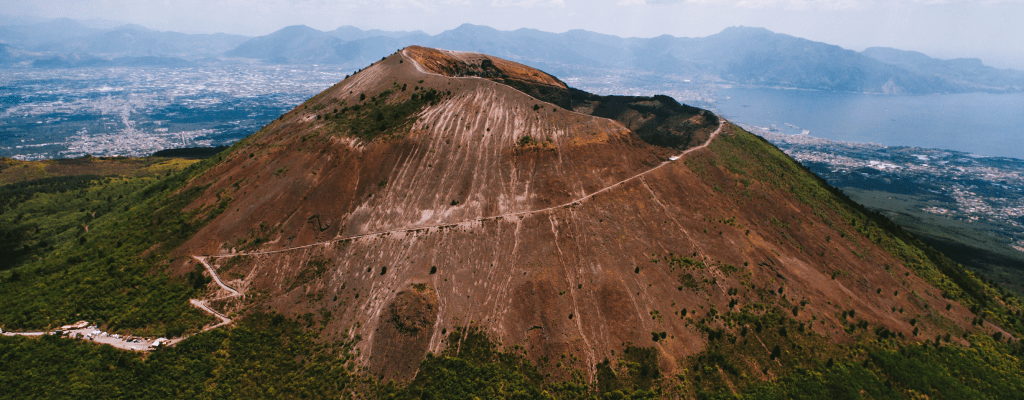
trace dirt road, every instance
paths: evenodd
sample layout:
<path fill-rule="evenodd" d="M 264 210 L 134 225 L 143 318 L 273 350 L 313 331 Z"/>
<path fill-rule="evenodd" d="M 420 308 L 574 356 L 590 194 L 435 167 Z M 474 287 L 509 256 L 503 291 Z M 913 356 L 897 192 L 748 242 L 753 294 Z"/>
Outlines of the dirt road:
<path fill-rule="evenodd" d="M 55 334 L 62 331 L 64 337 L 108 345 L 124 350 L 139 351 L 148 351 L 156 348 L 152 345 L 158 338 L 123 336 L 100 331 L 93 327 L 45 332 L 3 332 L 3 336 L 28 336 L 32 337 Z M 216 317 L 220 322 L 204 327 L 200 332 L 208 331 L 232 323 L 232 319 L 212 309 L 205 300 L 191 299 L 190 304 Z M 242 293 L 224 284 L 212 266 L 207 263 L 205 257 L 193 256 L 193 258 L 202 263 L 216 283 L 231 294 L 222 298 L 239 297 Z M 166 340 L 161 345 L 172 346 L 188 338 L 188 336 Z"/>
<path fill-rule="evenodd" d="M 326 246 L 340 241 L 385 235 L 406 232 L 410 230 L 435 229 L 440 227 L 500 218 L 523 216 L 545 212 L 580 203 L 600 194 L 629 182 L 640 178 L 667 165 L 678 161 L 687 155 L 697 150 L 705 148 L 716 138 L 727 124 L 726 120 L 720 120 L 719 126 L 709 137 L 705 143 L 686 150 L 650 169 L 639 173 L 579 198 L 565 203 L 541 209 L 495 215 L 436 225 L 407 227 L 402 228 L 334 238 L 326 241 L 276 250 L 248 252 L 241 252 L 223 255 L 193 256 L 197 260 L 201 259 L 205 267 L 212 272 L 212 268 L 204 261 L 208 258 L 230 258 L 240 256 L 274 254 L 320 246 Z M 222 287 L 226 287 L 218 281 Z"/>
<path fill-rule="evenodd" d="M 210 274 L 216 283 L 222 288 L 232 294 L 226 297 L 232 297 L 237 296 L 241 294 L 236 290 L 228 286 L 222 282 L 219 276 L 211 265 L 207 263 L 206 259 L 207 257 L 193 255 L 192 258 L 200 262 L 206 269 Z"/>

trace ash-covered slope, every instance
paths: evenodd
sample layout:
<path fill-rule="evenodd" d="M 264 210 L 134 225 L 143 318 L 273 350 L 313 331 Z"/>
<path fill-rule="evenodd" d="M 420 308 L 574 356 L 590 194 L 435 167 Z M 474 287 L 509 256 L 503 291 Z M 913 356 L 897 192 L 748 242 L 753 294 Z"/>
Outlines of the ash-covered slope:
<path fill-rule="evenodd" d="M 521 345 L 530 360 L 557 360 L 594 378 L 600 362 L 631 346 L 654 346 L 662 371 L 676 371 L 685 357 L 705 350 L 710 337 L 742 328 L 730 315 L 762 315 L 775 309 L 791 312 L 804 329 L 842 341 L 851 338 L 848 324 L 854 319 L 908 338 L 968 330 L 971 313 L 920 278 L 933 272 L 924 255 L 900 250 L 908 245 L 887 233 L 770 145 L 704 111 L 679 104 L 669 98 L 601 97 L 575 91 L 541 71 L 484 55 L 408 47 L 329 88 L 234 147 L 225 160 L 189 185 L 206 190 L 192 208 L 219 204 L 224 211 L 178 250 L 177 272 L 193 271 L 192 255 L 208 256 L 224 280 L 247 296 L 218 304 L 226 311 L 275 310 L 326 326 L 321 335 L 327 340 L 359 339 L 360 359 L 377 377 L 410 379 L 426 353 L 444 350 L 455 327 L 476 326 L 507 347 Z M 747 357 L 752 366 L 769 362 L 766 352 Z M 948 297 L 963 296 L 954 284 L 944 288 Z"/>

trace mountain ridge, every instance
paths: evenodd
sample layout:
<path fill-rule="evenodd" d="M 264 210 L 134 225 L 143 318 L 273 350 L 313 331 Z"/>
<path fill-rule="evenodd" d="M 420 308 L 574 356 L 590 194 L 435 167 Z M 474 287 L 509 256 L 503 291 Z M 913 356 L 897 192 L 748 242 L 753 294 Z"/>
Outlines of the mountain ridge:
<path fill-rule="evenodd" d="M 29 51 L 47 53 L 43 56 L 59 56 L 76 53 L 90 53 L 90 57 L 130 57 L 147 56 L 192 57 L 200 58 L 217 55 L 236 47 L 249 37 L 222 33 L 210 34 L 188 34 L 169 31 L 165 32 L 152 30 L 136 24 L 122 24 L 108 28 L 92 28 L 74 19 L 61 18 L 40 22 L 21 24 L 0 25 L 0 42 Z"/>
<path fill-rule="evenodd" d="M 1009 69 L 1000 69 L 984 65 L 980 59 L 974 58 L 961 58 L 946 60 L 932 58 L 920 52 L 908 51 L 882 47 L 871 47 L 860 53 L 888 64 L 896 66 L 921 75 L 941 76 L 955 84 L 978 90 L 998 90 L 1008 75 L 1018 81 L 1013 89 L 1018 92 L 1023 87 L 1020 82 L 1024 82 L 1024 71 Z"/>
<path fill-rule="evenodd" d="M 458 50 L 483 52 L 561 72 L 572 71 L 586 74 L 578 68 L 634 70 L 645 73 L 667 73 L 683 76 L 714 76 L 713 81 L 760 86 L 785 87 L 817 90 L 901 94 L 914 94 L 970 91 L 1020 91 L 1024 78 L 1010 70 L 994 70 L 988 67 L 974 66 L 986 72 L 985 81 L 980 83 L 967 78 L 965 73 L 949 74 L 921 73 L 902 65 L 836 46 L 776 33 L 763 28 L 733 27 L 703 38 L 679 38 L 667 35 L 650 38 L 622 38 L 579 30 L 558 34 L 529 29 L 501 31 L 485 26 L 465 24 L 433 36 L 392 34 L 386 37 L 388 45 L 402 47 L 413 44 Z M 384 37 L 348 41 L 348 48 L 334 58 L 341 63 L 359 51 L 362 60 L 372 60 L 391 51 L 385 47 L 372 47 L 377 54 L 362 54 L 357 45 L 361 40 L 380 40 Z M 308 55 L 294 55 L 291 61 L 309 60 Z"/>
<path fill-rule="evenodd" d="M 860 53 L 835 46 L 772 32 L 764 28 L 730 27 L 707 37 L 689 38 L 666 35 L 650 38 L 625 38 L 580 30 L 553 33 L 530 29 L 503 31 L 468 23 L 430 36 L 420 31 L 399 31 L 363 30 L 346 25 L 327 32 L 307 27 L 286 27 L 270 34 L 258 37 L 219 34 L 197 35 L 153 31 L 137 26 L 126 25 L 108 29 L 89 28 L 75 20 L 53 20 L 29 25 L 8 25 L 0 27 L 0 42 L 29 51 L 47 53 L 44 57 L 65 57 L 76 52 L 97 58 L 155 56 L 206 60 L 215 55 L 236 59 L 248 59 L 277 64 L 301 63 L 330 64 L 356 68 L 386 56 L 396 49 L 412 45 L 481 52 L 528 64 L 566 76 L 603 76 L 610 72 L 625 70 L 644 75 L 667 76 L 713 84 L 730 84 L 832 91 L 901 94 L 953 93 L 975 91 L 998 92 L 1018 92 L 1024 89 L 1024 72 L 987 67 L 976 62 L 931 59 L 910 63 L 904 58 L 894 58 L 870 49 Z"/>

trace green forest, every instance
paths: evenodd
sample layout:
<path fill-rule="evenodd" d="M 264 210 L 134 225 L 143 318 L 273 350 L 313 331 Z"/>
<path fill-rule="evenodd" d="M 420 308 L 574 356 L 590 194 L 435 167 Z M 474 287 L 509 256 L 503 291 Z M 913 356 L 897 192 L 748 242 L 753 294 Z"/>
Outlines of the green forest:
<path fill-rule="evenodd" d="M 50 336 L 40 338 L 0 337 L 0 385 L 4 398 L 288 398 L 464 399 L 468 398 L 651 399 L 680 396 L 707 399 L 747 398 L 754 399 L 828 398 L 845 399 L 877 398 L 988 399 L 1018 398 L 1024 385 L 1020 346 L 996 342 L 986 337 L 971 337 L 971 347 L 931 343 L 916 345 L 875 338 L 854 345 L 825 347 L 834 358 L 799 357 L 805 338 L 798 335 L 783 341 L 777 359 L 793 369 L 775 380 L 760 381 L 730 358 L 731 339 L 718 340 L 704 352 L 687 360 L 688 368 L 676 377 L 660 373 L 652 347 L 629 347 L 618 361 L 599 363 L 596 384 L 587 384 L 582 371 L 564 371 L 564 376 L 554 377 L 528 361 L 517 348 L 503 350 L 474 328 L 449 334 L 450 350 L 425 358 L 411 383 L 379 382 L 358 367 L 351 350 L 355 341 L 326 344 L 317 341 L 317 330 L 276 314 L 253 313 L 232 328 L 208 331 L 172 347 L 145 353 L 121 351 L 108 346 Z M 724 373 L 743 387 L 729 387 L 720 379 Z"/>
<path fill-rule="evenodd" d="M 81 320 L 89 320 L 115 331 L 146 335 L 178 336 L 187 331 L 195 331 L 212 318 L 188 304 L 188 299 L 198 294 L 197 282 L 174 281 L 164 274 L 152 272 L 168 262 L 166 255 L 217 213 L 217 209 L 181 212 L 203 189 L 178 190 L 187 180 L 215 162 L 215 158 L 197 163 L 186 163 L 169 158 L 156 168 L 148 168 L 147 174 L 61 176 L 57 176 L 0 186 L 0 237 L 5 239 L 0 247 L 4 262 L 0 269 L 0 317 L 4 330 L 48 329 Z"/>

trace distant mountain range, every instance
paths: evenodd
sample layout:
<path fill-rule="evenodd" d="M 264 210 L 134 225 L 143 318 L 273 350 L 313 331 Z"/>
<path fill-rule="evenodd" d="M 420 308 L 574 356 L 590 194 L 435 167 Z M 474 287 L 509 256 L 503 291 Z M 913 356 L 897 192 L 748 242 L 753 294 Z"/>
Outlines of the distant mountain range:
<path fill-rule="evenodd" d="M 887 64 L 892 65 L 923 76 L 935 76 L 958 87 L 985 90 L 1004 90 L 1008 87 L 1013 87 L 1012 91 L 1021 91 L 1020 82 L 1024 81 L 1024 71 L 1001 69 L 983 65 L 981 59 L 971 58 L 963 58 L 948 60 L 935 59 L 918 52 L 900 50 L 882 47 L 874 47 L 864 50 L 861 54 Z"/>
<path fill-rule="evenodd" d="M 358 68 L 412 44 L 455 50 L 483 52 L 529 65 L 563 76 L 594 76 L 614 72 L 676 77 L 706 82 L 816 90 L 897 94 L 919 94 L 981 91 L 994 92 L 1018 92 L 1024 90 L 1024 71 L 990 68 L 977 59 L 938 60 L 916 52 L 877 47 L 858 52 L 831 45 L 777 33 L 761 28 L 733 27 L 703 38 L 682 38 L 665 35 L 653 38 L 624 38 L 580 30 L 552 33 L 529 29 L 501 31 L 488 27 L 468 24 L 432 36 L 420 31 L 400 31 L 362 30 L 348 25 L 326 32 L 303 26 L 290 26 L 259 38 L 224 34 L 189 34 L 155 31 L 136 25 L 124 25 L 109 29 L 95 28 L 67 18 L 50 21 L 0 25 L 0 65 L 62 68 L 136 65 L 178 67 L 213 61 L 223 62 L 242 58 L 277 64 L 325 64 Z"/>
<path fill-rule="evenodd" d="M 74 20 L 62 18 L 39 23 L 0 26 L 0 42 L 9 45 L 31 51 L 50 53 L 84 53 L 107 56 L 158 56 L 191 57 L 217 56 L 236 47 L 250 38 L 246 36 L 223 34 L 188 34 L 173 32 L 158 32 L 136 25 L 124 25 L 110 29 L 93 28 Z"/>

